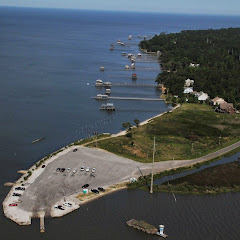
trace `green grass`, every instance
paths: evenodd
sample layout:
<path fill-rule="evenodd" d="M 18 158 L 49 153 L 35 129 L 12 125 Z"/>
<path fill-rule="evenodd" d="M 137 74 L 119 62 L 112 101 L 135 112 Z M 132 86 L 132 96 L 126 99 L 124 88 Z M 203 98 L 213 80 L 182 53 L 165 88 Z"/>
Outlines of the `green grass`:
<path fill-rule="evenodd" d="M 160 191 L 169 192 L 171 191 L 177 193 L 209 194 L 213 194 L 229 192 L 236 192 L 240 191 L 240 162 L 238 161 L 225 164 L 208 168 L 196 173 L 170 181 L 161 185 L 154 185 L 154 191 Z"/>
<path fill-rule="evenodd" d="M 153 120 L 149 123 L 140 127 L 132 129 L 132 137 L 128 138 L 124 136 L 102 140 L 98 142 L 98 147 L 121 156 L 126 157 L 141 162 L 152 162 L 153 141 L 154 135 L 156 138 L 156 148 L 155 161 L 161 161 L 173 159 L 177 160 L 186 159 L 192 159 L 200 157 L 232 144 L 240 140 L 240 115 L 237 114 L 233 115 L 215 113 L 210 106 L 202 104 L 183 104 L 180 108 L 171 113 L 167 113 L 160 117 Z M 94 147 L 94 143 L 87 145 Z"/>

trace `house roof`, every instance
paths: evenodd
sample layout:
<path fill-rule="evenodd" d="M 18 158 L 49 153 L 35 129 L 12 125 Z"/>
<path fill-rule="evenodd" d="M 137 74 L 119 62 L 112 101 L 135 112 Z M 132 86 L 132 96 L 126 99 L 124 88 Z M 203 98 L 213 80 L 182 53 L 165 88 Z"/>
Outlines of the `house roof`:
<path fill-rule="evenodd" d="M 219 107 L 222 109 L 227 110 L 230 108 L 233 108 L 233 103 L 228 103 L 224 102 L 226 103 L 220 103 Z"/>
<path fill-rule="evenodd" d="M 224 100 L 223 98 L 222 98 L 216 97 L 210 101 L 215 102 L 219 100 L 225 101 Z"/>

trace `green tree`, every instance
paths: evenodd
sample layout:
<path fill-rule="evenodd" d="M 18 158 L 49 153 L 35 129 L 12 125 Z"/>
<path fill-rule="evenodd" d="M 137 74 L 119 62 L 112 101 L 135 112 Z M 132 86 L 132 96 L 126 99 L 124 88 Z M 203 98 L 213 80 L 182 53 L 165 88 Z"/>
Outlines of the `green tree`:
<path fill-rule="evenodd" d="M 138 128 L 138 125 L 139 127 L 140 121 L 138 119 L 135 119 L 134 122 Z"/>

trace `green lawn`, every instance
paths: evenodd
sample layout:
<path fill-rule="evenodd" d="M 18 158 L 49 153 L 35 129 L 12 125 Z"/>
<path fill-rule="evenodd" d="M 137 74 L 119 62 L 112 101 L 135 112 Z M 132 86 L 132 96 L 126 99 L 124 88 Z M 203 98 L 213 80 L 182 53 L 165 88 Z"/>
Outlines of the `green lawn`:
<path fill-rule="evenodd" d="M 141 162 L 151 162 L 152 160 L 153 141 L 154 135 L 156 138 L 156 148 L 155 161 L 161 161 L 173 159 L 177 160 L 186 159 L 191 159 L 203 156 L 240 140 L 240 115 L 236 114 L 232 115 L 215 113 L 211 106 L 200 104 L 183 104 L 180 108 L 171 113 L 168 113 L 160 117 L 153 120 L 149 123 L 143 126 L 131 129 L 132 135 L 131 139 L 124 136 L 102 140 L 98 142 L 98 147 L 102 148 L 110 152 Z M 94 146 L 94 142 L 93 144 L 89 144 L 89 146 Z"/>

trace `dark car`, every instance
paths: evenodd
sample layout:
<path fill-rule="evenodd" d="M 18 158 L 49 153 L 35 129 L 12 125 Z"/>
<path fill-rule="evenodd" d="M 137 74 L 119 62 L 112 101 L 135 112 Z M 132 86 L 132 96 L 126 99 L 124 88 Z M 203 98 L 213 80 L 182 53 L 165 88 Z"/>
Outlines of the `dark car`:
<path fill-rule="evenodd" d="M 79 149 L 74 149 L 73 152 L 75 152 Z"/>
<path fill-rule="evenodd" d="M 12 197 L 13 196 L 21 196 L 21 194 L 17 193 L 13 193 Z"/>
<path fill-rule="evenodd" d="M 90 187 L 89 186 L 89 184 L 85 184 L 81 187 L 84 188 Z"/>
<path fill-rule="evenodd" d="M 15 190 L 25 190 L 25 188 L 21 187 L 16 187 Z"/>
<path fill-rule="evenodd" d="M 63 207 L 59 205 L 57 208 L 61 210 L 65 210 L 65 208 L 63 208 Z"/>
<path fill-rule="evenodd" d="M 98 187 L 98 190 L 102 192 L 105 192 L 105 189 L 101 187 Z"/>
<path fill-rule="evenodd" d="M 61 168 L 61 172 L 64 172 L 65 170 L 65 168 Z"/>
<path fill-rule="evenodd" d="M 45 168 L 45 165 L 42 165 L 42 168 Z"/>
<path fill-rule="evenodd" d="M 99 191 L 96 189 L 91 189 L 92 192 L 98 194 L 99 194 Z"/>
<path fill-rule="evenodd" d="M 57 167 L 56 172 L 60 172 L 61 170 L 62 169 L 58 168 Z"/>

